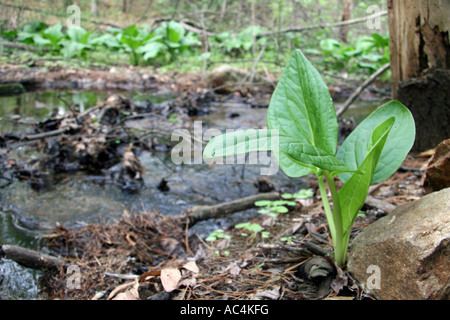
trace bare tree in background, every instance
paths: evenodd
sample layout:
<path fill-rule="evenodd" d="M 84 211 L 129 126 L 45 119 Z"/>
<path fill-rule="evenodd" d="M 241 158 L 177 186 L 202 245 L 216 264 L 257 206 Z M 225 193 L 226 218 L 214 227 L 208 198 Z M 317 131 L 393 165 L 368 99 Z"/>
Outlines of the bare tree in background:
<path fill-rule="evenodd" d="M 346 21 L 351 20 L 352 16 L 353 2 L 352 0 L 343 0 L 343 7 L 342 22 Z M 342 42 L 347 43 L 347 39 L 349 30 L 349 25 L 344 25 L 346 26 L 341 26 L 339 32 L 339 37 Z"/>
<path fill-rule="evenodd" d="M 98 0 L 91 0 L 91 12 L 94 17 L 98 17 L 99 13 L 98 8 Z"/>

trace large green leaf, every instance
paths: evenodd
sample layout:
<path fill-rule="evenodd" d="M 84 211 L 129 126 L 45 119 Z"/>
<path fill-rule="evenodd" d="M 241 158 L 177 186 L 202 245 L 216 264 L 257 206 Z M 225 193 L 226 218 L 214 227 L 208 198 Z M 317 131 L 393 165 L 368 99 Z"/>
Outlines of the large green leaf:
<path fill-rule="evenodd" d="M 299 177 L 316 171 L 295 162 L 287 155 L 289 151 L 289 145 L 293 143 L 305 143 L 320 148 L 328 154 L 334 155 L 337 147 L 338 127 L 335 109 L 328 89 L 320 75 L 301 52 L 300 50 L 295 50 L 288 63 L 273 95 L 269 106 L 267 118 L 269 129 L 279 129 L 279 135 L 280 151 L 279 164 L 283 171 L 290 177 Z"/>
<path fill-rule="evenodd" d="M 272 144 L 278 144 L 278 138 L 276 134 L 266 129 L 259 130 L 251 129 L 245 130 L 238 130 L 234 132 L 221 135 L 214 138 L 208 143 L 203 152 L 203 157 L 207 159 L 224 157 L 233 155 L 237 155 L 255 151 L 269 151 L 277 148 Z"/>
<path fill-rule="evenodd" d="M 323 150 L 319 148 L 306 143 L 293 143 L 289 145 L 288 154 L 292 161 L 302 166 L 310 168 L 314 170 L 313 168 L 316 167 L 321 169 L 330 171 L 336 174 L 342 172 L 354 172 L 354 170 L 349 169 L 343 162 L 337 159 L 334 155 L 330 154 Z"/>
<path fill-rule="evenodd" d="M 137 53 L 141 53 L 143 54 L 143 58 L 146 62 L 147 61 L 154 58 L 160 53 L 161 49 L 163 49 L 164 45 L 162 43 L 158 42 L 150 42 L 143 46 L 141 47 L 136 50 Z"/>
<path fill-rule="evenodd" d="M 392 131 L 396 121 L 394 117 L 391 117 L 386 120 L 375 128 L 372 132 L 366 155 L 359 168 L 360 173 L 354 173 L 351 177 L 342 187 L 338 192 L 338 196 L 342 221 L 342 226 L 344 233 L 344 237 L 348 237 L 356 216 L 363 205 L 367 196 L 369 187 L 372 183 L 375 171 L 384 147 L 386 147 L 389 133 Z"/>
<path fill-rule="evenodd" d="M 57 47 L 58 42 L 64 37 L 64 33 L 62 31 L 62 25 L 59 23 L 56 24 L 44 30 L 44 33 L 43 31 L 44 36 L 52 42 L 53 46 Z"/>
<path fill-rule="evenodd" d="M 410 150 L 415 140 L 415 125 L 414 120 L 409 110 L 398 101 L 391 101 L 381 106 L 373 112 L 363 121 L 358 126 L 346 139 L 338 151 L 336 157 L 352 169 L 355 170 L 360 167 L 366 156 L 368 150 L 370 146 L 372 133 L 377 126 L 391 117 L 395 117 L 395 122 L 390 132 L 374 173 L 373 184 L 383 181 L 393 174 L 399 167 Z M 344 183 L 349 180 L 352 175 L 348 173 L 343 173 L 338 176 Z"/>

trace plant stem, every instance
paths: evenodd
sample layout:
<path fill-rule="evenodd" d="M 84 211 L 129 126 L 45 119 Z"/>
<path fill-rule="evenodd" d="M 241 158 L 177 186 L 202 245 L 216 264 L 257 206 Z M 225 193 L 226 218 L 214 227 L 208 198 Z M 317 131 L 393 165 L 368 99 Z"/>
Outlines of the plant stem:
<path fill-rule="evenodd" d="M 334 177 L 328 171 L 324 170 L 324 174 L 326 179 L 331 193 L 333 204 L 333 212 L 332 217 L 335 228 L 335 238 L 333 238 L 334 245 L 335 261 L 338 266 L 341 266 L 345 263 L 347 251 L 347 247 L 344 240 L 342 217 L 341 213 L 340 206 L 337 189 L 334 181 Z"/>
<path fill-rule="evenodd" d="M 319 188 L 325 212 L 327 218 L 330 231 L 333 242 L 334 243 L 336 243 L 336 230 L 334 222 L 333 215 L 328 199 L 327 191 L 326 191 L 323 174 L 317 174 Z"/>

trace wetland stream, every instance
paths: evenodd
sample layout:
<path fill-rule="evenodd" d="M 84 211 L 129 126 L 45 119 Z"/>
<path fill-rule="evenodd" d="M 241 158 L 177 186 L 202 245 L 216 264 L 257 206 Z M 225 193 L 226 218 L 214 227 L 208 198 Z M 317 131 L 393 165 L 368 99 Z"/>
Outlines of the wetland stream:
<path fill-rule="evenodd" d="M 169 146 L 154 149 L 137 151 L 136 155 L 145 170 L 142 175 L 143 186 L 136 192 L 126 192 L 110 178 L 120 170 L 120 163 L 115 164 L 98 174 L 76 170 L 62 173 L 51 174 L 41 187 L 33 188 L 29 182 L 16 179 L 7 184 L 2 179 L 0 193 L 0 244 L 13 244 L 41 251 L 39 236 L 59 224 L 68 229 L 90 223 L 107 223 L 120 218 L 125 212 L 136 213 L 147 211 L 157 211 L 165 215 L 176 215 L 195 206 L 221 203 L 257 193 L 261 167 L 256 165 L 216 165 L 211 167 L 206 164 L 176 165 L 172 161 Z M 11 96 L 0 96 L 0 119 L 1 135 L 10 134 L 20 135 L 26 133 L 33 124 L 53 116 L 62 116 L 68 112 L 71 105 L 77 105 L 81 113 L 94 107 L 107 98 L 108 93 L 71 91 L 58 92 L 38 91 Z M 241 103 L 227 103 L 215 102 L 207 107 L 208 111 L 194 116 L 190 120 L 202 121 L 204 128 L 217 128 L 223 132 L 227 129 L 243 129 L 265 126 L 267 108 L 252 108 Z M 40 272 L 24 268 L 12 261 L 0 260 L 0 299 L 35 299 L 39 297 L 38 279 Z M 225 228 L 257 214 L 255 210 L 249 210 L 243 213 L 236 213 L 230 217 L 198 223 L 191 232 L 197 232 L 202 238 L 219 228 Z M 267 177 L 269 183 L 278 191 L 294 192 L 309 186 L 308 177 L 300 179 L 290 179 L 279 170 L 277 174 Z M 14 150 L 0 149 L 2 162 L 14 159 L 14 161 L 36 159 L 42 156 L 39 151 L 28 148 L 26 144 L 17 143 Z M 144 93 L 130 92 L 122 94 L 137 103 L 163 104 L 175 97 L 169 92 Z M 376 103 L 360 101 L 354 104 L 344 116 L 353 117 L 356 123 L 360 121 L 373 110 Z M 137 119 L 129 123 L 130 128 L 146 127 L 146 121 Z M 175 117 L 171 123 L 177 124 Z"/>

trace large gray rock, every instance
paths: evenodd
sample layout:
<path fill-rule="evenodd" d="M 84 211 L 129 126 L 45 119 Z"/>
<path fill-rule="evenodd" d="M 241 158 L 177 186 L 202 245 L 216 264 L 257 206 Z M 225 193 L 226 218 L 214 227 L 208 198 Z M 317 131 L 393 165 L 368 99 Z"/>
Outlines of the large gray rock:
<path fill-rule="evenodd" d="M 400 206 L 390 214 L 372 223 L 353 240 L 348 261 L 347 268 L 360 284 L 380 299 L 387 300 L 403 300 L 450 299 L 450 187 L 430 194 L 417 201 Z"/>

